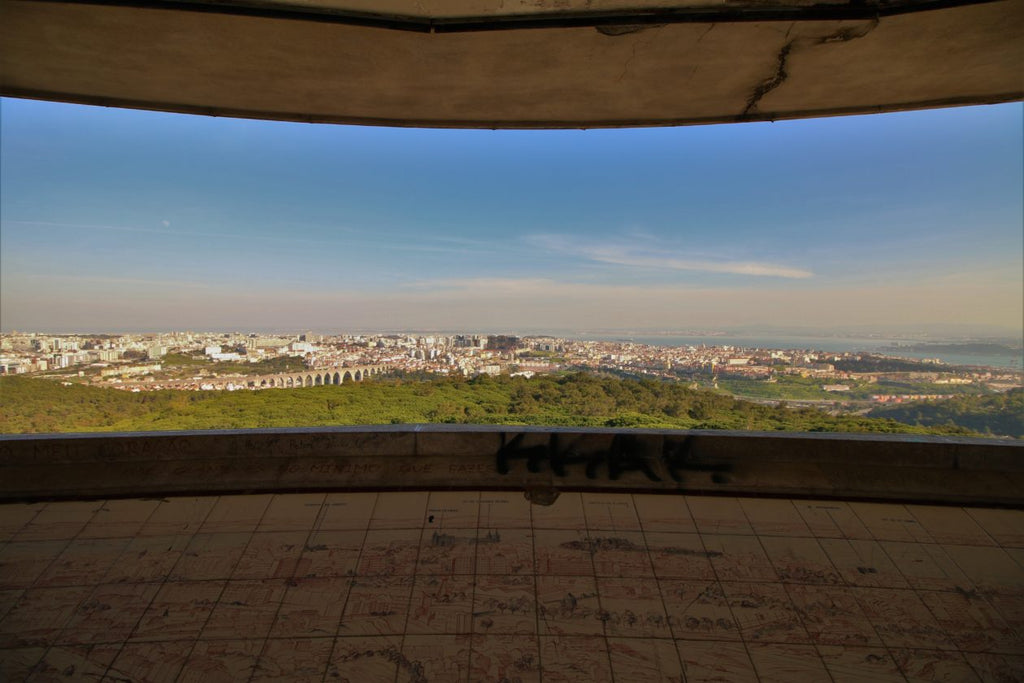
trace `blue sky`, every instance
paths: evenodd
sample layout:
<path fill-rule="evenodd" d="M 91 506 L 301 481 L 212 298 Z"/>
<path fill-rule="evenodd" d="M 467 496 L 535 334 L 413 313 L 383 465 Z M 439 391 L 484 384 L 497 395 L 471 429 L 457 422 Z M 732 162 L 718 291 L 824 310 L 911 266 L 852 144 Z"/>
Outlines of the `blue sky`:
<path fill-rule="evenodd" d="M 522 331 L 582 329 L 700 329 L 756 326 L 879 329 L 951 325 L 984 332 L 1022 328 L 1023 107 L 1019 104 L 797 121 L 674 128 L 574 131 L 458 131 L 313 125 L 189 116 L 7 99 L 0 101 L 0 304 L 2 329 L 79 330 L 188 329 L 476 329 Z"/>

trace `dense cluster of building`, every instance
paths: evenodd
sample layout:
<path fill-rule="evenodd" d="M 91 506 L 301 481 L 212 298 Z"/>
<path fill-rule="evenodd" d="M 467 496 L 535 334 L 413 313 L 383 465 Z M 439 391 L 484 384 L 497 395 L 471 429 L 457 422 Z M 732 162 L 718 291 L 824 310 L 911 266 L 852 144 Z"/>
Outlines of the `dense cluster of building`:
<path fill-rule="evenodd" d="M 774 382 L 784 375 L 798 375 L 818 382 L 822 390 L 840 397 L 856 383 L 872 383 L 888 373 L 839 371 L 836 365 L 845 360 L 860 360 L 860 354 L 787 349 L 747 348 L 724 345 L 660 346 L 624 341 L 598 341 L 551 337 L 467 334 L 349 334 L 328 336 L 315 334 L 263 335 L 248 333 L 212 333 L 174 332 L 155 334 L 97 335 L 50 335 L 34 333 L 0 334 L 0 374 L 34 373 L 59 377 L 76 377 L 94 384 L 139 389 L 162 386 L 158 380 L 176 369 L 180 373 L 183 359 L 196 381 L 204 377 L 259 375 L 262 361 L 285 357 L 308 369 L 354 366 L 385 366 L 396 372 L 470 376 L 506 374 L 525 377 L 568 370 L 610 371 L 630 375 L 675 380 L 698 376 L 714 382 L 721 378 L 738 378 Z M 954 372 L 939 371 L 933 364 L 920 372 L 898 372 L 902 380 L 949 385 L 980 383 L 999 391 L 1021 385 L 1021 374 L 989 368 L 959 369 Z M 953 393 L 897 394 L 880 392 L 871 398 L 879 402 L 952 397 Z M 200 382 L 194 387 L 214 386 Z"/>

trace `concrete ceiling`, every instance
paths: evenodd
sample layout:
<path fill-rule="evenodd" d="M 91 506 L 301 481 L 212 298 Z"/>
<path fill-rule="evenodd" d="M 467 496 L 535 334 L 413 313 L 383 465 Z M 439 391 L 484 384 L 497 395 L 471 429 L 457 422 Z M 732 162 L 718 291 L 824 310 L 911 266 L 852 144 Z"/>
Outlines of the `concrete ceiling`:
<path fill-rule="evenodd" d="M 897 0 L 888 2 L 823 0 L 447 0 L 428 4 L 411 0 L 286 0 L 282 2 L 226 2 L 101 0 L 82 2 L 0 0 L 0 94 L 11 96 L 216 115 L 304 121 L 445 127 L 532 128 L 694 124 L 862 113 L 1018 100 L 1024 93 L 1024 0 Z"/>

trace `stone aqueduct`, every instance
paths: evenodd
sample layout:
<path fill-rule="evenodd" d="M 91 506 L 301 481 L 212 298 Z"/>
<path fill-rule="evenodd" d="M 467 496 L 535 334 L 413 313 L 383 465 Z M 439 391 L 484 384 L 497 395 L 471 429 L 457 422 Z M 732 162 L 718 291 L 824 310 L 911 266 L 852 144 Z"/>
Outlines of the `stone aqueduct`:
<path fill-rule="evenodd" d="M 359 382 L 371 376 L 386 372 L 392 368 L 388 365 L 363 365 L 359 366 L 335 366 L 269 375 L 247 376 L 228 376 L 202 379 L 200 383 L 204 388 L 227 389 L 249 388 L 256 389 L 283 388 L 293 388 L 343 384 L 351 382 Z M 169 388 L 179 385 L 195 384 L 195 380 L 178 380 L 161 383 Z"/>
<path fill-rule="evenodd" d="M 338 385 L 353 381 L 357 382 L 390 369 L 390 366 L 378 365 L 339 367 L 337 366 L 271 375 L 247 377 L 235 381 L 235 384 L 244 383 L 247 387 L 262 388 L 292 388 L 331 385 Z"/>

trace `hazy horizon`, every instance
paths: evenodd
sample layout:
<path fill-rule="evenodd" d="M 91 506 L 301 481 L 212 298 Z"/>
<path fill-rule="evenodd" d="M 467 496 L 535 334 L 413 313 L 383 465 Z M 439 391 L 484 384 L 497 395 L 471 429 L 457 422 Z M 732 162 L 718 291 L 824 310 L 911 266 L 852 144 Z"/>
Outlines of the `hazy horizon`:
<path fill-rule="evenodd" d="M 450 330 L 515 332 L 813 329 L 819 334 L 912 334 L 916 330 L 963 330 L 952 337 L 1018 336 L 1024 324 L 1024 147 L 1021 104 L 796 121 L 675 128 L 575 131 L 472 131 L 369 128 L 212 118 L 8 99 L 0 100 L 0 330 L 112 330 Z"/>

